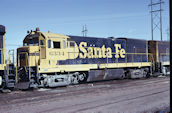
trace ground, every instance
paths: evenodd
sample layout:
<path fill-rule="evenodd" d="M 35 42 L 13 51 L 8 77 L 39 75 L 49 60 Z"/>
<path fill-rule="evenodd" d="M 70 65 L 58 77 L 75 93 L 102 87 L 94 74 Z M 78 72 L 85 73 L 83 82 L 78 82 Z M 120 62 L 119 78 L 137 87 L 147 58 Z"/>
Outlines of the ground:
<path fill-rule="evenodd" d="M 10 93 L 0 93 L 0 113 L 58 113 L 148 113 L 153 113 L 157 111 L 169 108 L 170 104 L 170 77 L 160 77 L 156 78 L 154 77 L 147 79 L 125 80 L 116 80 L 100 82 L 93 83 L 89 83 L 77 85 L 71 85 L 66 87 L 54 88 L 42 88 L 31 91 L 31 90 L 27 91 L 23 91 L 17 90 Z"/>

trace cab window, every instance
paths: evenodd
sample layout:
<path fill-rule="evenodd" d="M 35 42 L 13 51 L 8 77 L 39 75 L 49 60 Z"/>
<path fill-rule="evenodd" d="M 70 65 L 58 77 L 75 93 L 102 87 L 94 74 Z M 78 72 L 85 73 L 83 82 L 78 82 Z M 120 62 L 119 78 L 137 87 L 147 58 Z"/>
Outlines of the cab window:
<path fill-rule="evenodd" d="M 39 44 L 38 38 L 30 38 L 32 39 L 28 39 L 23 42 L 23 46 L 38 46 Z"/>
<path fill-rule="evenodd" d="M 27 46 L 27 43 L 25 42 L 24 41 L 23 46 Z"/>
<path fill-rule="evenodd" d="M 75 43 L 74 42 L 70 42 L 70 47 L 75 47 Z"/>
<path fill-rule="evenodd" d="M 34 45 L 37 46 L 39 45 L 39 41 L 35 39 L 34 41 Z"/>
<path fill-rule="evenodd" d="M 44 40 L 40 40 L 40 45 L 44 45 Z"/>
<path fill-rule="evenodd" d="M 48 48 L 51 48 L 51 40 L 48 40 Z"/>
<path fill-rule="evenodd" d="M 33 46 L 33 40 L 31 38 L 29 41 L 29 45 L 32 46 Z"/>
<path fill-rule="evenodd" d="M 66 44 L 64 39 L 63 42 L 63 48 L 66 48 Z"/>
<path fill-rule="evenodd" d="M 53 44 L 53 48 L 55 48 L 59 49 L 61 44 L 60 42 L 55 42 L 54 40 Z"/>
<path fill-rule="evenodd" d="M 22 60 L 20 59 L 25 59 L 25 54 L 20 54 L 19 59 Z"/>

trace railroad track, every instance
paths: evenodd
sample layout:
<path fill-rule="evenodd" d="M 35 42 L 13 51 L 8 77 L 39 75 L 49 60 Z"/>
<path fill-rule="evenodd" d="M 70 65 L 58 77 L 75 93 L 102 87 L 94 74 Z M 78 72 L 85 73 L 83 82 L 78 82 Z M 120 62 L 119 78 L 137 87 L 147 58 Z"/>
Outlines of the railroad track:
<path fill-rule="evenodd" d="M 139 91 L 134 93 L 134 96 L 133 93 L 129 94 L 120 94 L 122 95 L 112 97 L 107 99 L 107 98 L 95 100 L 96 101 L 85 102 L 77 104 L 74 104 L 70 106 L 56 107 L 55 109 L 51 109 L 44 111 L 45 112 L 50 112 L 55 110 L 56 109 L 64 111 L 63 110 L 67 108 L 69 109 L 72 109 L 77 106 L 78 106 L 81 108 L 73 111 L 71 111 L 71 113 L 82 112 L 89 110 L 89 111 L 97 109 L 101 107 L 102 108 L 106 106 L 109 106 L 115 104 L 131 101 L 133 101 L 137 99 L 141 99 L 139 100 L 146 98 L 150 96 L 154 96 L 155 97 L 160 94 L 164 94 L 167 93 L 168 95 L 169 91 L 169 88 L 166 86 L 163 87 L 159 88 L 159 87 L 154 88 L 156 89 L 150 89 L 145 91 L 147 91 L 146 94 L 144 89 L 144 91 Z M 156 84 L 156 86 L 166 83 L 168 82 L 163 80 L 159 80 L 157 81 L 153 81 L 152 83 L 144 84 L 144 86 L 147 86 L 151 84 Z M 133 89 L 133 85 L 127 87 L 127 88 L 132 86 Z M 134 87 L 136 88 L 137 87 L 138 89 L 138 86 Z M 102 104 L 97 104 L 97 103 L 101 103 Z"/>
<path fill-rule="evenodd" d="M 59 106 L 52 108 L 48 108 L 45 110 L 40 112 L 51 112 L 57 110 L 57 109 L 62 112 L 64 111 L 73 110 L 73 112 L 83 112 L 89 110 L 93 110 L 100 108 L 104 108 L 104 107 L 131 101 L 137 100 L 140 98 L 145 98 L 151 96 L 155 96 L 161 94 L 161 95 L 165 94 L 170 91 L 169 90 L 169 77 L 164 77 L 166 78 L 152 78 L 148 79 L 130 80 L 117 80 L 100 82 L 83 84 L 77 85 L 73 85 L 65 87 L 56 88 L 50 89 L 41 89 L 30 91 L 15 91 L 11 93 L 5 94 L 0 94 L 1 95 L 0 104 L 1 104 L 0 109 L 6 109 L 10 106 L 28 106 L 28 104 L 33 106 L 37 106 L 39 102 L 40 103 L 48 103 L 52 101 L 62 102 L 63 104 L 63 101 L 67 101 L 74 98 L 79 97 L 77 98 L 81 100 L 82 101 L 78 103 L 64 104 L 64 106 L 57 104 Z M 81 98 L 84 97 L 84 96 L 88 98 L 88 95 L 91 95 L 89 101 L 85 101 Z M 107 96 L 112 93 L 113 94 L 115 91 L 115 95 L 112 95 L 107 100 Z M 75 109 L 75 106 L 79 106 L 80 108 Z M 95 97 L 100 99 L 95 99 L 91 97 Z M 108 95 L 106 96 L 102 96 L 103 94 Z M 75 99 L 73 100 L 77 101 L 79 100 Z M 146 90 L 139 90 L 141 89 L 145 89 Z"/>
<path fill-rule="evenodd" d="M 42 91 L 39 89 L 34 90 L 22 91 L 18 90 L 18 91 L 11 92 L 11 94 L 5 94 L 7 93 L 1 94 L 0 94 L 1 96 L 5 96 L 6 97 L 8 95 L 28 93 L 32 93 L 35 97 L 38 92 L 42 92 L 46 91 L 46 95 L 43 95 L 43 97 L 49 95 L 53 96 L 52 95 L 53 92 L 55 96 L 57 94 L 55 93 L 60 93 L 62 95 L 68 94 L 72 94 L 76 92 L 77 93 L 83 90 L 83 93 L 88 92 L 90 90 L 97 89 L 98 87 L 100 91 L 100 89 L 106 90 L 110 89 L 119 88 L 120 85 L 120 89 L 125 89 L 135 87 L 143 87 L 151 85 L 156 83 L 156 85 L 161 84 L 161 82 L 170 82 L 167 79 L 170 77 L 166 77 L 164 78 L 153 78 L 145 79 L 129 80 L 117 80 L 107 81 L 91 83 L 82 84 L 66 86 L 67 87 L 53 88 L 40 88 L 44 90 Z M 136 85 L 139 83 L 139 86 Z M 35 96 L 34 94 L 35 92 Z"/>

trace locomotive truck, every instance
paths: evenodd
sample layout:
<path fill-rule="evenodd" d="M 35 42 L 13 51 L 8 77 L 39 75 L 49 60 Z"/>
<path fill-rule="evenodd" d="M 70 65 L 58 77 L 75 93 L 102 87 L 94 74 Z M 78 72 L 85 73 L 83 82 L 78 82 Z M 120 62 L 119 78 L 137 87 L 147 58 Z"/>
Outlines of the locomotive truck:
<path fill-rule="evenodd" d="M 94 81 L 115 79 L 132 78 L 137 78 L 148 77 L 155 73 L 169 74 L 169 42 L 162 41 L 158 41 L 135 39 L 122 37 L 118 38 L 110 37 L 108 38 L 92 37 L 72 36 L 60 34 L 40 32 L 38 28 L 34 31 L 30 31 L 24 39 L 23 42 L 23 46 L 17 49 L 17 85 L 18 88 L 23 89 L 37 87 L 52 87 L 63 86 L 71 84 L 75 84 L 85 82 L 90 82 Z"/>

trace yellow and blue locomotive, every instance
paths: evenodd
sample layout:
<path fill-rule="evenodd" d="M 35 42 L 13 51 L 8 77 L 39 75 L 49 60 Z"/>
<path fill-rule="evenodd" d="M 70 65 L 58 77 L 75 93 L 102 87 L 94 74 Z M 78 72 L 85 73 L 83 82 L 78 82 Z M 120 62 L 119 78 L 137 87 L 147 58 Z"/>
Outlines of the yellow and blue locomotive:
<path fill-rule="evenodd" d="M 154 73 L 160 74 L 159 73 L 159 72 L 165 75 L 169 75 L 170 73 L 170 59 L 169 55 L 170 45 L 169 41 L 157 41 L 151 40 L 149 41 L 148 42 L 148 52 L 151 53 L 154 59 L 153 58 L 153 63 Z"/>
<path fill-rule="evenodd" d="M 8 55 L 9 57 L 6 61 L 5 56 L 5 36 L 6 30 L 5 26 L 1 25 L 0 26 L 0 88 L 1 92 L 4 88 L 13 89 L 15 86 L 16 81 L 15 74 L 15 70 L 14 63 L 11 61 L 10 56 L 9 56 L 12 50 L 10 50 Z M 14 51 L 13 52 L 14 54 Z"/>
<path fill-rule="evenodd" d="M 107 38 L 87 37 L 77 36 L 70 36 L 59 34 L 49 33 L 40 32 L 37 27 L 36 31 L 30 31 L 23 41 L 23 46 L 17 49 L 17 87 L 21 88 L 36 87 L 52 87 L 61 86 L 86 82 L 102 80 L 118 79 L 129 78 L 139 78 L 151 76 L 155 71 L 160 72 L 163 70 L 164 74 L 168 74 L 169 64 L 169 51 L 161 51 L 161 53 L 157 53 L 158 51 L 158 46 L 161 42 L 155 44 L 157 52 L 153 53 L 152 46 L 150 46 L 153 42 L 151 41 L 135 39 L 127 38 L 115 38 L 111 37 Z M 156 61 L 154 60 L 157 55 L 161 56 L 162 55 L 166 62 Z M 168 48 L 170 46 L 165 46 Z"/>

